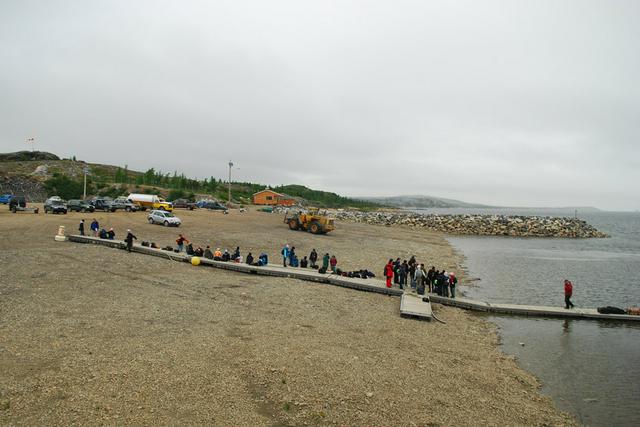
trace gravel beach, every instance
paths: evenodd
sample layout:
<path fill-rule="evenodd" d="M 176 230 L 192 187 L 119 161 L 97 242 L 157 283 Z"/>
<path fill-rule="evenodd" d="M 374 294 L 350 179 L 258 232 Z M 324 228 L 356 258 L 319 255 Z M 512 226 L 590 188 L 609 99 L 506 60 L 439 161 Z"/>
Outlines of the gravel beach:
<path fill-rule="evenodd" d="M 468 425 L 576 425 L 574 418 L 557 410 L 549 398 L 540 394 L 538 381 L 498 349 L 495 329 L 478 315 L 434 304 L 434 311 L 446 324 L 400 318 L 398 298 L 289 279 L 246 275 L 180 263 L 104 247 L 53 241 L 59 224 L 74 234 L 81 217 L 89 224 L 94 216 L 105 227 L 113 227 L 121 239 L 129 227 L 139 239 L 173 246 L 178 233 L 183 233 L 193 244 L 224 248 L 231 252 L 239 245 L 243 255 L 267 251 L 271 262 L 280 262 L 279 250 L 285 242 L 295 246 L 300 258 L 315 248 L 321 253 L 335 254 L 342 270 L 366 268 L 379 275 L 388 258 L 415 256 L 426 265 L 460 272 L 460 259 L 440 234 L 423 230 L 338 222 L 336 231 L 324 236 L 292 231 L 282 222 L 283 215 L 258 212 L 175 211 L 184 224 L 178 229 L 147 224 L 145 213 L 108 213 L 55 215 L 12 213 L 0 207 L 0 425 L 166 425 L 170 424 L 290 426 L 297 425 L 427 426 Z"/>

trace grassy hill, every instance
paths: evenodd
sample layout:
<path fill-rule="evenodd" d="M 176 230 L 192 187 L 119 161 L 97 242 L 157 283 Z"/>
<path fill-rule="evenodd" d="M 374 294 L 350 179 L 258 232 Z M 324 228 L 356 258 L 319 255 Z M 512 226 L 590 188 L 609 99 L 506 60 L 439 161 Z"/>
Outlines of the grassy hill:
<path fill-rule="evenodd" d="M 178 198 L 212 198 L 227 202 L 228 195 L 228 183 L 214 177 L 207 178 L 202 180 L 190 178 L 176 172 L 166 173 L 152 168 L 144 172 L 131 170 L 126 167 L 84 162 L 73 159 L 61 159 L 50 153 L 38 152 L 0 153 L 0 175 L 3 179 L 0 185 L 0 192 L 20 192 L 10 185 L 19 177 L 21 181 L 20 188 L 24 188 L 23 182 L 26 178 L 43 191 L 37 194 L 58 195 L 67 199 L 81 197 L 83 190 L 84 169 L 88 168 L 87 183 L 87 194 L 116 197 L 134 192 L 153 194 L 159 194 L 170 200 Z M 377 203 L 346 198 L 333 193 L 310 189 L 300 185 L 288 185 L 275 188 L 273 190 L 301 199 L 305 204 L 320 207 L 349 207 L 367 209 L 379 207 Z M 245 182 L 231 182 L 232 199 L 233 203 L 249 204 L 254 193 L 268 187 L 264 184 Z"/>

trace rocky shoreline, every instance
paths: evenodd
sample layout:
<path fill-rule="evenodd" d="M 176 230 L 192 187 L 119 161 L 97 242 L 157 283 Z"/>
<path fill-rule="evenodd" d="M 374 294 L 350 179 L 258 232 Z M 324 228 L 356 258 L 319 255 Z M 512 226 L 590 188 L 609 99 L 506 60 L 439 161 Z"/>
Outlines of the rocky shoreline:
<path fill-rule="evenodd" d="M 404 211 L 384 212 L 368 212 L 337 210 L 332 213 L 337 220 L 388 226 L 407 226 L 417 228 L 424 228 L 448 234 L 525 237 L 593 238 L 603 238 L 608 236 L 583 220 L 575 218 L 567 217 L 524 216 L 516 215 L 486 215 L 466 214 L 452 215 L 422 214 Z"/>

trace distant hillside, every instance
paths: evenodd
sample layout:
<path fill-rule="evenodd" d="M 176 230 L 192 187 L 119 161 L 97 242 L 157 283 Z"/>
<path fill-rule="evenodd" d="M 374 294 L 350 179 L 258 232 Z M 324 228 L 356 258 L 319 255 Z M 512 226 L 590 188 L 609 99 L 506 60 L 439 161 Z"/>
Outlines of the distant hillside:
<path fill-rule="evenodd" d="M 403 196 L 379 197 L 360 197 L 359 199 L 375 203 L 396 207 L 427 208 L 489 208 L 493 206 L 468 203 L 456 200 L 419 195 L 405 195 Z"/>
<path fill-rule="evenodd" d="M 344 197 L 334 193 L 310 189 L 301 185 L 285 185 L 273 188 L 274 191 L 294 197 L 303 199 L 309 204 L 318 207 L 323 207 L 344 208 L 348 207 L 361 208 L 377 208 L 381 205 L 372 201 L 367 201 Z"/>
<path fill-rule="evenodd" d="M 88 169 L 87 182 L 87 196 L 101 195 L 115 197 L 133 192 L 138 193 L 159 194 L 171 200 L 178 198 L 212 198 L 227 202 L 228 194 L 228 183 L 218 178 L 193 179 L 175 171 L 171 173 L 157 170 L 151 168 L 144 172 L 130 170 L 126 167 L 91 163 L 74 159 L 61 159 L 52 153 L 23 151 L 15 153 L 0 153 L 0 193 L 23 194 L 31 201 L 36 202 L 43 201 L 47 196 L 58 195 L 66 199 L 79 198 L 83 191 L 84 169 Z M 333 208 L 351 207 L 356 208 L 374 208 L 379 206 L 375 203 L 343 197 L 334 193 L 315 190 L 299 185 L 288 185 L 275 188 L 274 190 L 296 198 L 304 205 Z M 265 184 L 244 182 L 231 182 L 232 202 L 240 204 L 249 204 L 254 193 L 269 187 Z"/>

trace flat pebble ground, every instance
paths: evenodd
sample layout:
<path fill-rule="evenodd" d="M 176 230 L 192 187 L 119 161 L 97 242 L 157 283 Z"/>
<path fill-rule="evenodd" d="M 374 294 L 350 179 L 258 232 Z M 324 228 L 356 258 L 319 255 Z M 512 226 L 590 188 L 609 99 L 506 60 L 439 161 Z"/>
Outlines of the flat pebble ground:
<path fill-rule="evenodd" d="M 180 231 L 194 243 L 255 253 L 266 251 L 275 263 L 283 243 L 294 245 L 301 256 L 313 248 L 336 255 L 343 269 L 369 268 L 379 275 L 388 257 L 415 255 L 428 265 L 455 270 L 460 260 L 441 235 L 425 231 L 340 222 L 336 231 L 323 237 L 289 230 L 279 214 L 199 211 L 179 211 L 185 225 L 177 229 L 147 224 L 145 213 L 110 213 L 54 215 L 12 214 L 0 208 L 0 425 L 173 425 L 177 424 L 293 426 L 298 425 L 426 426 L 447 425 L 575 425 L 574 419 L 556 409 L 549 398 L 540 394 L 538 381 L 498 350 L 496 330 L 478 315 L 434 304 L 434 310 L 446 324 L 400 318 L 398 298 L 289 279 L 244 275 L 101 247 L 53 241 L 59 224 L 74 232 L 81 217 L 89 223 L 94 215 L 104 226 L 113 227 L 120 238 L 129 227 L 139 239 L 172 245 Z"/>

